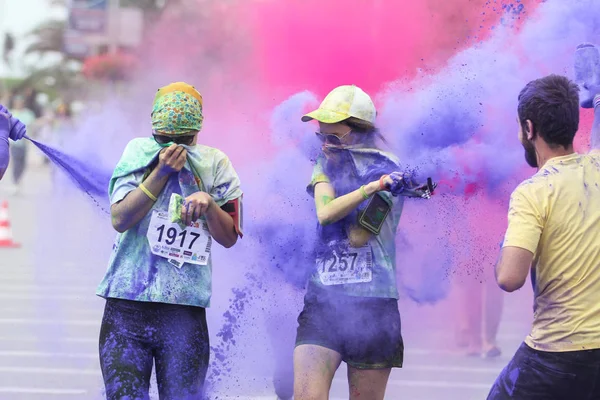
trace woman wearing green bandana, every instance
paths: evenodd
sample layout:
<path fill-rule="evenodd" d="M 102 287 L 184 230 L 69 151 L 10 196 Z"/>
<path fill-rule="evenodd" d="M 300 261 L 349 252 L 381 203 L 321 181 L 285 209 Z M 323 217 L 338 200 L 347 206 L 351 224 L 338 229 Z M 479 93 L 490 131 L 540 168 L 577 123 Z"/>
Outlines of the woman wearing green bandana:
<path fill-rule="evenodd" d="M 403 205 L 402 196 L 393 196 L 388 190 L 403 179 L 396 157 L 376 147 L 375 108 L 369 96 L 355 85 L 340 86 L 330 92 L 318 109 L 304 116 L 303 121 L 315 120 L 319 122 L 317 135 L 323 145 L 323 152 L 316 163 L 308 190 L 315 200 L 319 237 L 315 253 L 315 260 L 304 303 L 304 308 L 299 317 L 294 358 L 294 400 L 328 399 L 333 376 L 343 360 L 347 365 L 351 399 L 383 400 L 391 368 L 402 366 L 404 345 L 402 341 L 395 267 L 396 258 L 395 237 Z M 380 203 L 373 216 L 381 222 L 373 232 L 365 228 L 363 216 L 371 201 Z M 379 214 L 379 210 L 388 210 Z"/>
<path fill-rule="evenodd" d="M 202 127 L 202 97 L 192 86 L 179 82 L 159 89 L 155 99 L 152 114 L 153 137 L 133 139 L 127 146 L 113 173 L 109 188 L 112 224 L 118 232 L 106 274 L 96 293 L 107 300 L 98 343 L 107 399 L 148 399 L 152 363 L 156 365 L 157 386 L 161 399 L 197 399 L 201 397 L 209 360 L 209 339 L 205 310 L 210 305 L 211 289 L 211 248 L 213 240 L 227 248 L 233 246 L 241 235 L 241 192 L 239 178 L 224 152 L 197 143 L 197 136 Z"/>

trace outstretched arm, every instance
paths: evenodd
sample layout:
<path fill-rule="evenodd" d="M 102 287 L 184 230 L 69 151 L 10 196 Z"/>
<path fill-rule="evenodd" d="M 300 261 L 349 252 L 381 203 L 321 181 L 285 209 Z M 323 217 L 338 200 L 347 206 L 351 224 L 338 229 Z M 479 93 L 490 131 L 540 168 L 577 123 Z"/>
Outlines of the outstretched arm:
<path fill-rule="evenodd" d="M 9 144 L 8 140 L 9 134 L 9 127 L 10 125 L 9 118 L 6 114 L 0 113 L 0 180 L 1 180 L 8 166 L 9 162 L 10 153 L 9 152 Z"/>
<path fill-rule="evenodd" d="M 8 166 L 9 160 L 9 145 L 8 138 L 14 141 L 22 139 L 26 133 L 26 127 L 21 121 L 11 115 L 9 111 L 0 103 L 0 178 L 1 180 Z"/>

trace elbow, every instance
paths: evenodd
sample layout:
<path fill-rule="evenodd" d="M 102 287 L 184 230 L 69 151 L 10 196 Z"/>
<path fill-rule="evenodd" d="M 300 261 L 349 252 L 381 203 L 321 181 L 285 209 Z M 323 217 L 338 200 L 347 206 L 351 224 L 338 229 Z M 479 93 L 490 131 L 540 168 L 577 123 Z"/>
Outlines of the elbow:
<path fill-rule="evenodd" d="M 515 277 L 499 274 L 497 278 L 497 284 L 503 291 L 511 293 L 521 288 L 524 284 L 524 280 L 520 279 L 516 279 Z"/>
<path fill-rule="evenodd" d="M 228 249 L 234 246 L 237 242 L 239 234 L 236 228 L 232 227 L 231 229 L 227 229 L 221 232 L 216 232 L 212 235 L 213 239 L 217 241 L 223 247 Z"/>
<path fill-rule="evenodd" d="M 123 233 L 128 230 L 127 229 L 127 228 L 119 224 L 117 224 L 113 223 L 113 228 L 119 233 Z"/>
<path fill-rule="evenodd" d="M 317 211 L 317 217 L 318 221 L 321 226 L 325 226 L 331 224 L 333 221 L 332 222 L 331 217 L 327 212 L 321 211 Z"/>
<path fill-rule="evenodd" d="M 233 247 L 237 242 L 237 239 L 235 239 L 233 240 L 228 242 L 223 245 L 224 247 L 228 249 Z"/>
<path fill-rule="evenodd" d="M 237 233 L 233 236 L 222 241 L 220 241 L 220 244 L 224 247 L 228 249 L 232 247 L 237 243 L 238 237 Z"/>
<path fill-rule="evenodd" d="M 111 219 L 112 225 L 115 230 L 120 233 L 123 233 L 128 230 L 129 226 L 128 228 L 123 221 L 123 219 L 117 216 L 113 215 Z"/>

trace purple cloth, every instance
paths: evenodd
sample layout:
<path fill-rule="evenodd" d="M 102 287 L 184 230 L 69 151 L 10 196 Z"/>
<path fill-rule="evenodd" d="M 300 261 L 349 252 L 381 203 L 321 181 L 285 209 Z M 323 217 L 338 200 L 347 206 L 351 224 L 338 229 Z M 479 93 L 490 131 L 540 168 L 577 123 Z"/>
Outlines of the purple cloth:
<path fill-rule="evenodd" d="M 26 134 L 26 127 L 20 120 L 16 118 L 11 116 L 10 119 L 9 124 L 10 128 L 9 137 L 14 141 L 16 141 L 22 139 Z"/>
<path fill-rule="evenodd" d="M 13 117 L 8 110 L 0 103 L 0 180 L 9 164 L 9 146 L 8 139 L 9 137 L 14 141 L 22 139 L 26 134 L 26 127 L 21 121 Z"/>

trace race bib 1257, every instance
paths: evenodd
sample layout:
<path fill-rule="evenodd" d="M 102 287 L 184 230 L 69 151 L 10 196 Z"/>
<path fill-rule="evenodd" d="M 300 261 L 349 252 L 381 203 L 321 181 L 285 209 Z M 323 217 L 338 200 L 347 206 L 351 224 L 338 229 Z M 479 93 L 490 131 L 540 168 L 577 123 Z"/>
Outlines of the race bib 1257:
<path fill-rule="evenodd" d="M 373 262 L 372 251 L 369 245 L 359 248 L 353 248 L 349 246 L 339 246 L 333 247 L 327 252 L 321 254 L 317 259 L 317 267 L 321 282 L 325 285 L 335 285 L 372 282 L 372 264 Z"/>
<path fill-rule="evenodd" d="M 199 265 L 207 265 L 210 255 L 212 240 L 206 222 L 202 220 L 192 222 L 190 226 L 182 227 L 177 223 L 171 223 L 167 211 L 162 211 L 154 210 L 151 219 L 148 229 L 147 236 L 152 253 L 170 260 L 174 261 L 172 264 L 180 267 L 184 262 Z"/>

